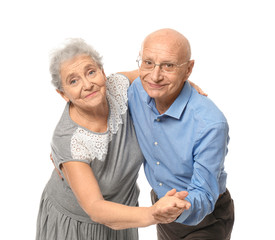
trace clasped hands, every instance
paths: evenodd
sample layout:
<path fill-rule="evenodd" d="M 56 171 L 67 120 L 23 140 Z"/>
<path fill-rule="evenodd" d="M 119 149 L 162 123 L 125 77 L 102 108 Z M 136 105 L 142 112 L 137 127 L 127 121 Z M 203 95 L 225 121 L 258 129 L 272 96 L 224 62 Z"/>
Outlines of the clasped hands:
<path fill-rule="evenodd" d="M 169 223 L 175 221 L 177 218 L 184 210 L 188 210 L 191 206 L 191 204 L 186 200 L 185 199 L 188 194 L 189 193 L 185 191 L 177 192 L 176 189 L 171 189 L 173 190 L 168 191 L 165 196 L 159 199 L 152 207 L 153 209 L 152 214 L 157 224 L 158 223 Z"/>

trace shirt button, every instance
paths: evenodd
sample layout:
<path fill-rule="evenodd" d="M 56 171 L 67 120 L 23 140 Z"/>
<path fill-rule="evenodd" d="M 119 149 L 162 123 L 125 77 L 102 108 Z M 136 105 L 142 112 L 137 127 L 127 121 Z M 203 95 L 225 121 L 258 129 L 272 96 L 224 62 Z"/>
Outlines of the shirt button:
<path fill-rule="evenodd" d="M 161 120 L 158 118 L 155 120 L 158 122 Z"/>
<path fill-rule="evenodd" d="M 159 186 L 162 186 L 164 184 L 160 183 L 159 182 Z"/>
<path fill-rule="evenodd" d="M 159 165 L 160 165 L 160 164 L 159 160 L 156 164 Z"/>
<path fill-rule="evenodd" d="M 158 142 L 154 142 L 155 145 L 158 145 Z"/>

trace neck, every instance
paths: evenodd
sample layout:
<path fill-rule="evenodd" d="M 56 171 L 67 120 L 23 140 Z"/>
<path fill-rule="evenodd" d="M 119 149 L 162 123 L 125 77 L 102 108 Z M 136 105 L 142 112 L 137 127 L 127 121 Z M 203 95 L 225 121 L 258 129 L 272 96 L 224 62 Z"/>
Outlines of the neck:
<path fill-rule="evenodd" d="M 158 101 L 155 99 L 156 108 L 160 114 L 162 114 L 166 112 L 172 104 L 173 102 L 172 103 L 162 102 Z"/>
<path fill-rule="evenodd" d="M 162 114 L 166 112 L 174 102 L 180 94 L 184 86 L 185 82 L 184 80 L 183 83 L 181 86 L 179 86 L 177 91 L 172 95 L 168 96 L 165 98 L 162 97 L 158 98 L 153 99 L 155 100 L 156 108 L 160 114 Z"/>
<path fill-rule="evenodd" d="M 162 98 L 158 99 L 160 98 L 155 98 L 155 102 L 156 108 L 160 114 L 162 114 L 166 112 L 170 107 L 176 99 L 177 98 L 177 94 L 176 96 L 168 98 L 167 100 L 167 98 L 163 99 Z"/>
<path fill-rule="evenodd" d="M 71 103 L 70 106 L 70 115 L 73 121 L 77 123 L 77 124 L 90 130 L 90 131 L 97 132 L 106 132 L 107 130 L 107 120 L 108 122 L 109 109 L 107 101 L 104 103 L 100 104 L 100 106 L 98 106 L 92 109 L 86 110 L 77 108 L 76 106 Z"/>

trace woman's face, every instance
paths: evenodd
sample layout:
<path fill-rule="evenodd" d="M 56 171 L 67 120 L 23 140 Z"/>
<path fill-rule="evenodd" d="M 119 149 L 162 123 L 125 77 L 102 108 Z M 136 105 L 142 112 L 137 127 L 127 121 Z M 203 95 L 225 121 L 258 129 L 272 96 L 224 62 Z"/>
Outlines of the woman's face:
<path fill-rule="evenodd" d="M 66 101 L 70 101 L 74 106 L 83 110 L 90 110 L 95 107 L 100 105 L 104 101 L 106 101 L 106 77 L 104 71 L 98 67 L 96 63 L 92 60 L 90 56 L 84 55 L 79 55 L 70 60 L 66 61 L 61 64 L 61 71 L 60 71 L 63 89 L 63 92 L 59 92 Z"/>

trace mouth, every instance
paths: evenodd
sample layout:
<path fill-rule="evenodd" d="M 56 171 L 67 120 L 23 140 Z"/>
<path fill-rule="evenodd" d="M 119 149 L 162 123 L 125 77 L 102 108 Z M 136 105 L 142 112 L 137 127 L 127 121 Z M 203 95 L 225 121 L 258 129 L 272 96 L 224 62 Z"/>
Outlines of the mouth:
<path fill-rule="evenodd" d="M 88 94 L 84 97 L 85 99 L 90 98 L 96 95 L 98 91 L 94 91 L 94 92 Z"/>
<path fill-rule="evenodd" d="M 160 84 L 159 84 L 147 82 L 150 88 L 153 89 L 160 89 L 164 87 L 166 85 Z"/>

